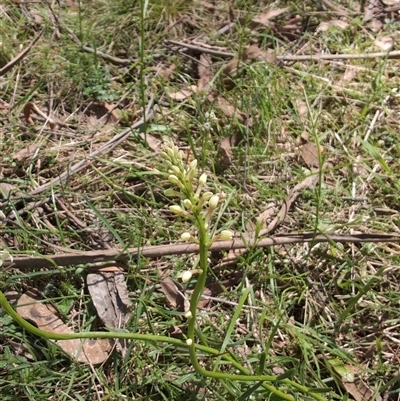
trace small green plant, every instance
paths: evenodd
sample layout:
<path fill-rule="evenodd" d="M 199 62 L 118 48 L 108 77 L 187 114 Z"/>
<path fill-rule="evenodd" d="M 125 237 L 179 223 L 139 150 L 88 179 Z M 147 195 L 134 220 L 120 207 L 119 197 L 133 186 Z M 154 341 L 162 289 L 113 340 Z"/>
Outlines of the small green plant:
<path fill-rule="evenodd" d="M 181 203 L 170 206 L 170 210 L 176 215 L 188 220 L 193 225 L 193 229 L 197 231 L 197 235 L 187 232 L 181 233 L 181 240 L 190 241 L 199 245 L 199 255 L 192 269 L 181 273 L 182 281 L 186 282 L 190 280 L 194 274 L 198 274 L 198 279 L 190 301 L 190 311 L 184 315 L 188 319 L 187 344 L 189 348 L 191 362 L 197 373 L 207 377 L 221 380 L 254 381 L 263 381 L 263 387 L 282 399 L 290 400 L 294 398 L 273 387 L 265 382 L 281 382 L 277 377 L 269 376 L 262 376 L 265 359 L 265 355 L 260 355 L 260 376 L 252 375 L 241 365 L 230 359 L 231 364 L 243 374 L 230 374 L 204 369 L 198 361 L 196 353 L 196 320 L 198 305 L 205 287 L 208 269 L 208 253 L 211 246 L 217 240 L 232 240 L 233 234 L 230 230 L 223 230 L 218 233 L 217 228 L 212 226 L 212 218 L 219 205 L 223 200 L 218 195 L 208 191 L 203 191 L 208 177 L 204 172 L 197 178 L 197 162 L 195 158 L 187 167 L 183 160 L 183 152 L 179 150 L 177 146 L 171 144 L 166 146 L 161 154 L 168 167 L 168 179 L 177 188 L 169 188 L 164 192 L 165 196 L 178 198 Z M 321 396 L 310 391 L 305 387 L 284 378 L 282 382 L 289 382 L 301 392 L 308 393 L 313 399 L 324 400 Z M 249 292 L 245 291 L 239 302 L 239 309 Z"/>
<path fill-rule="evenodd" d="M 196 261 L 194 268 L 182 273 L 182 281 L 186 282 L 190 280 L 194 274 L 198 274 L 199 276 L 194 292 L 191 298 L 190 309 L 186 316 L 189 320 L 187 344 L 193 349 L 195 325 L 197 306 L 203 292 L 206 280 L 208 267 L 208 252 L 210 247 L 215 241 L 222 240 L 231 240 L 234 234 L 229 230 L 223 230 L 217 234 L 212 234 L 215 230 L 212 229 L 212 217 L 217 208 L 221 200 L 220 196 L 209 191 L 203 191 L 205 185 L 207 180 L 207 175 L 204 173 L 197 177 L 197 160 L 195 159 L 186 167 L 183 161 L 183 154 L 175 145 L 168 145 L 161 154 L 165 160 L 169 168 L 168 172 L 169 174 L 168 178 L 171 183 L 176 186 L 176 189 L 170 188 L 165 191 L 165 196 L 180 198 L 180 205 L 177 204 L 170 206 L 170 210 L 175 214 L 189 220 L 198 232 L 197 237 L 189 232 L 184 232 L 181 236 L 182 241 L 189 241 L 199 245 L 199 256 Z M 197 363 L 193 359 L 192 362 Z"/>
<path fill-rule="evenodd" d="M 104 101 L 112 101 L 118 98 L 118 94 L 113 91 L 110 72 L 108 66 L 102 66 L 96 55 L 89 55 L 69 49 L 65 51 L 66 62 L 65 60 L 65 74 L 72 82 L 75 88 L 79 91 L 86 97 L 91 100 Z"/>

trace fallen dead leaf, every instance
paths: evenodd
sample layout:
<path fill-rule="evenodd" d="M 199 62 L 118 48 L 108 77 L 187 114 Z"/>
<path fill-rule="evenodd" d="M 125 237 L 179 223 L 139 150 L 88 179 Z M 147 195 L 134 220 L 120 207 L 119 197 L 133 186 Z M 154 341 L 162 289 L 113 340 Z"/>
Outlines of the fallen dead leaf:
<path fill-rule="evenodd" d="M 298 99 L 295 100 L 295 106 L 297 110 L 297 114 L 298 114 L 300 120 L 303 124 L 306 123 L 308 116 L 308 109 L 307 105 L 303 100 L 298 98 Z"/>
<path fill-rule="evenodd" d="M 0 182 L 0 198 L 7 199 L 11 196 L 19 196 L 23 195 L 22 193 L 18 191 L 17 187 L 15 185 L 4 182 Z"/>
<path fill-rule="evenodd" d="M 328 361 L 332 369 L 334 370 L 336 378 L 338 379 L 340 385 L 353 397 L 355 401 L 363 401 L 367 400 L 382 401 L 382 397 L 365 384 L 360 378 L 363 375 L 360 369 L 348 363 L 345 363 L 338 359 L 332 359 Z"/>
<path fill-rule="evenodd" d="M 376 13 L 376 9 L 378 9 L 379 11 L 380 0 L 366 0 L 364 3 L 364 10 L 363 23 L 365 23 L 373 19 Z"/>
<path fill-rule="evenodd" d="M 193 93 L 197 91 L 197 87 L 194 85 L 193 85 L 189 88 L 191 89 L 183 89 L 179 91 L 175 92 L 171 92 L 167 93 L 169 97 L 173 100 L 178 101 L 182 101 L 186 99 L 191 96 L 192 96 Z"/>
<path fill-rule="evenodd" d="M 198 65 L 199 80 L 198 83 L 197 90 L 204 90 L 208 89 L 212 77 L 211 70 L 211 59 L 209 55 L 205 54 L 201 54 L 200 57 L 200 62 Z"/>
<path fill-rule="evenodd" d="M 260 48 L 257 44 L 252 44 L 254 45 L 249 46 L 244 50 L 243 55 L 242 57 L 243 61 L 251 60 L 256 61 L 264 61 L 268 63 L 275 64 L 277 61 L 276 55 L 271 51 L 269 50 L 264 50 Z"/>
<path fill-rule="evenodd" d="M 305 143 L 309 142 L 309 135 L 307 131 L 303 131 L 300 136 L 300 141 L 304 141 L 301 143 Z"/>
<path fill-rule="evenodd" d="M 198 304 L 198 309 L 203 309 L 207 308 L 212 301 L 213 300 L 207 297 L 216 298 L 224 289 L 231 288 L 237 285 L 242 281 L 243 277 L 243 273 L 237 272 L 233 277 L 219 282 L 208 283 L 205 287 L 203 293 L 204 298 L 201 298 Z M 192 293 L 192 290 L 187 292 Z"/>
<path fill-rule="evenodd" d="M 178 311 L 182 312 L 186 312 L 190 310 L 190 305 L 189 301 L 182 292 L 182 287 L 177 283 L 169 276 L 162 276 L 160 282 L 161 290 L 172 307 Z M 164 275 L 161 271 L 159 275 Z"/>
<path fill-rule="evenodd" d="M 25 106 L 23 110 L 24 114 L 24 116 L 26 123 L 30 125 L 34 125 L 34 122 L 31 116 L 31 114 L 34 108 L 32 102 L 28 102 Z"/>
<path fill-rule="evenodd" d="M 16 163 L 21 163 L 32 158 L 33 157 L 40 146 L 37 144 L 32 144 L 27 147 L 20 150 L 14 154 L 13 159 Z"/>
<path fill-rule="evenodd" d="M 349 82 L 353 81 L 356 77 L 358 73 L 358 70 L 350 65 L 346 66 L 346 69 L 342 79 L 339 83 L 343 86 L 345 86 L 347 82 Z"/>
<path fill-rule="evenodd" d="M 10 107 L 10 105 L 2 100 L 0 100 L 0 110 L 1 112 L 8 111 L 9 111 Z"/>
<path fill-rule="evenodd" d="M 160 152 L 162 148 L 163 142 L 152 135 L 148 133 L 144 134 L 145 133 L 140 133 L 140 137 L 144 140 L 152 151 L 157 154 L 158 153 Z"/>
<path fill-rule="evenodd" d="M 374 43 L 375 46 L 379 49 L 385 51 L 390 51 L 393 49 L 394 41 L 392 37 L 388 36 L 382 36 L 384 37 L 377 38 Z"/>
<path fill-rule="evenodd" d="M 93 303 L 100 318 L 107 327 L 116 328 L 124 327 L 130 317 L 130 309 L 132 305 L 128 295 L 128 289 L 122 272 L 99 272 L 97 273 L 91 273 L 87 275 L 87 286 Z"/>
<path fill-rule="evenodd" d="M 383 22 L 374 18 L 366 24 L 366 27 L 370 29 L 372 32 L 376 33 L 380 32 L 383 28 L 384 24 Z"/>
<path fill-rule="evenodd" d="M 266 208 L 257 218 L 257 222 L 262 224 L 262 229 L 257 233 L 260 237 L 271 233 L 284 221 L 292 205 L 300 194 L 301 190 L 306 189 L 314 189 L 319 180 L 319 176 L 315 170 L 314 174 L 307 177 L 293 188 L 289 193 L 276 216 L 272 219 L 276 209 L 275 204 L 271 203 Z M 254 241 L 256 234 L 255 230 L 257 226 L 255 223 L 246 225 L 248 232 L 243 236 L 247 240 Z M 247 248 L 240 248 L 235 250 L 230 250 L 226 260 L 236 260 L 238 256 L 247 252 Z"/>
<path fill-rule="evenodd" d="M 183 336 L 183 332 L 181 328 L 179 326 L 173 325 L 168 330 L 168 332 L 171 337 L 178 338 L 182 338 Z"/>
<path fill-rule="evenodd" d="M 228 137 L 223 138 L 221 142 L 220 141 L 220 146 L 218 154 L 220 161 L 220 166 L 222 171 L 230 167 L 232 163 L 232 148 L 238 145 L 242 141 L 243 137 L 242 132 L 237 132 L 236 134 Z"/>
<path fill-rule="evenodd" d="M 325 32 L 329 30 L 331 28 L 346 29 L 349 25 L 347 21 L 337 19 L 333 19 L 329 21 L 325 21 L 321 22 L 317 29 L 317 32 Z"/>
<path fill-rule="evenodd" d="M 319 171 L 313 171 L 313 174 L 307 177 L 299 183 L 294 186 L 290 191 L 288 195 L 280 208 L 279 212 L 273 220 L 266 226 L 267 220 L 271 220 L 274 209 L 274 205 L 269 204 L 265 210 L 258 216 L 257 221 L 263 223 L 263 229 L 259 233 L 260 237 L 269 234 L 277 228 L 285 219 L 292 205 L 300 194 L 303 189 L 314 189 L 319 180 L 319 174 L 316 173 Z M 245 237 L 249 240 L 254 240 L 255 232 L 249 230 Z"/>
<path fill-rule="evenodd" d="M 318 167 L 319 165 L 319 154 L 318 149 L 316 145 L 310 142 L 309 142 L 301 146 L 300 147 L 300 151 L 301 157 L 304 162 L 309 168 L 314 167 Z M 320 147 L 320 152 L 322 152 L 324 148 Z"/>
<path fill-rule="evenodd" d="M 202 295 L 210 297 L 215 297 L 221 293 L 222 289 L 222 287 L 220 283 L 210 283 L 204 287 L 203 293 Z M 206 298 L 201 298 L 199 302 L 198 303 L 198 309 L 204 309 L 210 304 L 211 300 Z"/>
<path fill-rule="evenodd" d="M 32 113 L 33 111 L 39 115 L 48 122 L 51 130 L 54 130 L 56 126 L 56 123 L 48 116 L 44 113 L 32 102 L 28 102 L 24 107 L 23 111 L 25 120 L 27 124 L 31 125 L 35 125 L 32 117 Z"/>
<path fill-rule="evenodd" d="M 260 14 L 251 20 L 251 26 L 253 27 L 257 25 L 263 25 L 267 27 L 273 27 L 274 25 L 275 24 L 271 23 L 271 19 L 275 18 L 289 10 L 289 8 L 277 8 L 279 9 L 275 9 L 269 10 Z"/>
<path fill-rule="evenodd" d="M 42 303 L 38 303 L 36 294 L 31 292 L 22 295 L 18 301 L 17 312 L 25 319 L 31 321 L 36 324 L 38 328 L 52 333 L 65 334 L 73 333 L 73 331 L 58 318 L 56 312 L 52 306 Z M 71 340 L 62 340 L 54 341 L 63 351 L 79 362 L 94 365 L 98 365 L 103 363 L 108 359 L 111 348 L 111 341 L 104 339 L 90 340 L 76 339 Z"/>
<path fill-rule="evenodd" d="M 224 65 L 221 72 L 221 77 L 224 88 L 228 90 L 232 89 L 235 85 L 234 79 L 237 74 L 237 69 L 241 62 L 252 61 L 264 61 L 268 63 L 275 64 L 277 63 L 277 59 L 275 55 L 272 51 L 267 51 L 259 48 L 257 44 L 252 45 L 247 47 L 242 53 L 240 59 L 236 56 Z"/>
<path fill-rule="evenodd" d="M 247 118 L 246 114 L 233 105 L 226 99 L 222 97 L 218 97 L 216 100 L 216 105 L 218 106 L 225 116 L 231 119 L 235 117 L 242 123 L 245 123 Z M 251 122 L 249 118 L 249 125 L 251 128 Z"/>
<path fill-rule="evenodd" d="M 313 174 L 307 177 L 299 183 L 295 185 L 289 193 L 276 217 L 274 219 L 267 227 L 267 228 L 261 231 L 260 235 L 264 235 L 270 233 L 274 230 L 283 222 L 287 215 L 292 205 L 300 194 L 303 189 L 314 189 L 317 184 L 319 180 L 319 175 L 315 170 Z"/>
<path fill-rule="evenodd" d="M 176 66 L 175 64 L 171 64 L 170 66 L 166 68 L 162 65 L 159 65 L 151 68 L 151 70 L 155 72 L 157 76 L 158 75 L 159 75 L 166 79 L 170 79 L 169 78 L 172 74 L 176 68 Z"/>
<path fill-rule="evenodd" d="M 262 228 L 266 228 L 266 223 L 267 221 L 271 221 L 272 219 L 276 214 L 276 204 L 272 202 L 268 204 L 266 209 L 254 220 L 256 221 L 249 219 L 246 223 L 246 231 L 249 233 L 254 232 L 258 229 Z"/>
<path fill-rule="evenodd" d="M 88 108 L 87 108 L 86 112 L 93 126 L 97 126 L 109 124 L 115 124 L 119 121 L 121 113 L 119 109 L 118 109 L 113 105 L 106 102 L 92 102 Z"/>
<path fill-rule="evenodd" d="M 235 57 L 232 59 L 223 66 L 221 73 L 221 80 L 224 88 L 228 90 L 234 89 L 235 85 L 234 78 L 235 78 L 237 71 L 237 69 L 240 63 L 239 58 Z"/>
<path fill-rule="evenodd" d="M 119 329 L 124 328 L 131 315 L 130 310 L 132 304 L 129 298 L 127 286 L 122 272 L 97 272 L 88 274 L 86 279 L 89 292 L 93 303 L 100 318 L 106 327 L 115 328 Z M 124 356 L 126 355 L 127 345 L 127 341 L 121 339 L 116 342 L 116 348 Z"/>
<path fill-rule="evenodd" d="M 273 202 L 272 202 L 268 204 L 266 208 L 256 219 L 258 224 L 261 224 L 263 229 L 267 227 L 266 226 L 267 221 L 270 221 L 276 213 L 276 204 Z"/>

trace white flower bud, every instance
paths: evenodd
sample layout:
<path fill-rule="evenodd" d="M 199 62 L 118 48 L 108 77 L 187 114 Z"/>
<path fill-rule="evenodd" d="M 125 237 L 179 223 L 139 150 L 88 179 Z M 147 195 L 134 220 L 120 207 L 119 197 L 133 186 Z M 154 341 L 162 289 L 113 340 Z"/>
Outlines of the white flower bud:
<path fill-rule="evenodd" d="M 197 168 L 197 159 L 195 159 L 190 163 L 189 168 L 189 169 L 194 170 Z"/>
<path fill-rule="evenodd" d="M 181 170 L 176 165 L 172 165 L 174 166 L 171 166 L 172 174 L 174 174 L 178 176 L 179 174 L 180 176 Z"/>
<path fill-rule="evenodd" d="M 174 189 L 170 188 L 164 191 L 164 195 L 168 197 L 180 197 L 181 194 L 177 191 L 173 190 Z"/>
<path fill-rule="evenodd" d="M 203 194 L 201 198 L 202 202 L 204 202 L 210 200 L 213 195 L 213 193 L 211 192 L 207 192 L 203 193 Z"/>
<path fill-rule="evenodd" d="M 232 240 L 233 236 L 234 235 L 232 231 L 228 230 L 222 230 L 220 234 L 219 235 L 219 239 L 223 241 L 227 241 Z"/>
<path fill-rule="evenodd" d="M 203 174 L 201 174 L 200 178 L 199 176 L 198 184 L 202 186 L 206 183 L 207 179 L 207 176 L 204 172 Z"/>
<path fill-rule="evenodd" d="M 13 257 L 9 253 L 7 250 L 3 250 L 1 251 L 0 252 L 0 267 L 2 266 L 4 261 L 8 259 L 10 259 L 12 263 L 13 259 Z"/>
<path fill-rule="evenodd" d="M 190 270 L 183 272 L 181 278 L 183 283 L 186 283 L 190 281 L 193 275 L 192 271 L 188 271 Z"/>
<path fill-rule="evenodd" d="M 184 232 L 181 236 L 181 240 L 186 241 L 190 241 L 192 237 L 192 235 L 188 232 Z"/>
<path fill-rule="evenodd" d="M 196 169 L 192 169 L 190 168 L 186 174 L 185 176 L 188 183 L 192 186 L 192 184 L 194 177 L 196 173 Z"/>
<path fill-rule="evenodd" d="M 194 343 L 193 342 L 192 339 L 187 339 L 186 342 L 187 345 L 190 346 Z"/>
<path fill-rule="evenodd" d="M 179 179 L 176 175 L 170 175 L 168 178 L 171 183 L 178 185 L 182 184 L 181 183 Z"/>
<path fill-rule="evenodd" d="M 164 150 L 168 157 L 173 160 L 175 157 L 174 149 L 170 147 L 166 147 Z"/>
<path fill-rule="evenodd" d="M 192 210 L 193 209 L 193 205 L 191 201 L 188 199 L 184 199 L 183 202 L 184 207 L 189 210 Z"/>
<path fill-rule="evenodd" d="M 212 211 L 213 210 L 218 206 L 219 199 L 219 196 L 218 195 L 214 195 L 210 198 L 209 203 L 209 207 Z"/>
<path fill-rule="evenodd" d="M 171 212 L 177 215 L 184 215 L 186 213 L 180 206 L 176 205 L 173 205 L 168 208 L 172 211 Z"/>

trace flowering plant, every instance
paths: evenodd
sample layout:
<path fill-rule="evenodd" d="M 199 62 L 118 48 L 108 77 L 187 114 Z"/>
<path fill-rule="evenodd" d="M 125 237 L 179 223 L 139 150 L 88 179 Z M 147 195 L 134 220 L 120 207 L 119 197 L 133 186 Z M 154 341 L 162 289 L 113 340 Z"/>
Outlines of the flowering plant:
<path fill-rule="evenodd" d="M 199 255 L 192 269 L 181 273 L 182 282 L 189 282 L 194 274 L 199 274 L 190 302 L 190 309 L 185 315 L 188 320 L 188 328 L 186 342 L 188 346 L 191 362 L 197 373 L 212 378 L 226 380 L 261 381 L 263 387 L 283 400 L 295 401 L 293 397 L 284 393 L 266 382 L 279 381 L 275 376 L 252 375 L 242 366 L 229 357 L 230 363 L 243 374 L 231 374 L 205 369 L 198 363 L 195 350 L 205 346 L 196 343 L 195 330 L 197 308 L 205 286 L 208 268 L 208 250 L 214 242 L 220 240 L 231 240 L 234 234 L 229 230 L 223 230 L 219 232 L 212 225 L 212 218 L 224 200 L 218 195 L 206 189 L 207 175 L 203 172 L 198 178 L 197 167 L 197 160 L 193 160 L 188 166 L 185 165 L 183 152 L 176 146 L 168 143 L 161 154 L 168 168 L 168 178 L 173 187 L 167 189 L 164 194 L 169 197 L 173 197 L 179 200 L 179 204 L 174 204 L 169 207 L 172 213 L 190 221 L 197 231 L 196 236 L 190 232 L 181 233 L 181 239 L 185 241 L 191 241 L 199 246 Z M 313 398 L 320 401 L 325 399 L 319 395 L 311 393 L 308 388 L 285 378 L 281 383 L 290 384 L 299 391 L 308 394 Z M 261 354 L 259 372 L 263 373 L 266 354 Z M 247 289 L 241 296 L 238 305 L 243 305 L 250 289 Z"/>
<path fill-rule="evenodd" d="M 196 158 L 187 167 L 183 160 L 183 152 L 179 150 L 177 146 L 169 143 L 161 154 L 168 167 L 169 181 L 176 187 L 167 189 L 164 194 L 169 197 L 174 197 L 180 199 L 180 204 L 175 204 L 170 206 L 171 212 L 188 220 L 195 226 L 198 231 L 197 235 L 187 232 L 182 233 L 181 238 L 184 241 L 189 241 L 199 245 L 199 256 L 194 265 L 193 269 L 181 273 L 182 282 L 188 282 L 195 273 L 199 275 L 190 303 L 190 311 L 185 316 L 189 318 L 189 322 L 187 338 L 187 342 L 190 346 L 194 341 L 195 323 L 197 306 L 202 294 L 204 288 L 207 275 L 208 261 L 208 251 L 210 247 L 215 241 L 232 239 L 233 233 L 229 230 L 223 230 L 216 234 L 212 234 L 211 225 L 212 217 L 219 206 L 221 200 L 219 195 L 205 189 L 207 179 L 207 175 L 203 172 L 198 178 Z"/>

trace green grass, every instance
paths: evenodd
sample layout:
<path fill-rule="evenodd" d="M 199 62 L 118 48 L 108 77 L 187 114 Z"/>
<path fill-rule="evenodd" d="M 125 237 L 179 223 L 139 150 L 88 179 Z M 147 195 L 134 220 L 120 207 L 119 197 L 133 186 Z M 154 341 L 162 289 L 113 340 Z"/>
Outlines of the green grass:
<path fill-rule="evenodd" d="M 153 96 L 158 109 L 141 131 L 163 141 L 169 137 L 183 150 L 189 161 L 196 156 L 201 170 L 208 172 L 210 191 L 225 193 L 230 202 L 218 217 L 218 227 L 246 233 L 269 204 L 278 210 L 291 188 L 311 174 L 298 149 L 304 136 L 323 147 L 318 163 L 323 170 L 320 184 L 313 190 L 303 190 L 275 234 L 312 231 L 317 233 L 396 232 L 399 224 L 399 143 L 398 128 L 399 98 L 396 60 L 371 59 L 271 64 L 253 60 L 240 65 L 231 91 L 223 85 L 221 69 L 229 59 L 213 57 L 213 98 L 198 92 L 179 103 L 168 95 L 198 84 L 197 53 L 181 54 L 166 43 L 167 39 L 186 41 L 196 39 L 238 54 L 255 42 L 280 54 L 359 53 L 375 51 L 373 35 L 364 28 L 359 16 L 349 17 L 346 30 L 335 27 L 316 33 L 317 23 L 335 18 L 317 11 L 312 2 L 299 5 L 281 1 L 276 7 L 290 6 L 290 15 L 311 16 L 308 27 L 288 38 L 270 29 L 248 28 L 249 20 L 263 11 L 268 1 L 219 3 L 215 12 L 200 2 L 151 0 L 138 2 L 98 0 L 50 10 L 46 3 L 31 3 L 25 10 L 12 2 L 2 5 L 0 69 L 44 28 L 46 32 L 26 58 L 0 79 L 1 100 L 10 104 L 0 123 L 0 180 L 25 195 L 63 172 L 141 117 L 149 99 Z M 300 401 L 313 398 L 300 392 L 286 379 L 313 390 L 328 400 L 352 399 L 330 361 L 338 359 L 349 369 L 351 365 L 370 390 L 393 401 L 398 398 L 399 252 L 398 244 L 343 244 L 327 243 L 255 248 L 229 262 L 224 261 L 225 253 L 211 253 L 209 281 L 225 283 L 217 297 L 229 302 L 212 301 L 208 308 L 199 312 L 197 335 L 202 344 L 219 349 L 222 355 L 210 356 L 198 351 L 201 367 L 230 374 L 239 373 L 233 364 L 222 357 L 227 355 L 253 373 L 279 376 L 278 389 Z M 174 202 L 163 194 L 168 184 L 162 159 L 136 131 L 113 151 L 90 159 L 86 169 L 32 198 L 0 198 L 0 209 L 8 218 L 0 224 L 0 245 L 13 254 L 50 254 L 62 252 L 58 247 L 84 251 L 177 243 L 190 224 L 170 214 L 168 207 Z M 0 317 L 0 396 L 5 400 L 202 400 L 276 399 L 259 383 L 205 378 L 194 371 L 187 350 L 162 343 L 131 341 L 125 358 L 115 352 L 102 367 L 77 364 L 50 342 L 26 333 L 4 313 Z M 158 259 L 130 258 L 126 278 L 133 306 L 132 317 L 124 330 L 136 333 L 182 336 L 187 333 L 187 320 L 169 304 L 159 287 L 161 267 L 178 281 L 179 272 L 194 265 L 194 255 L 175 255 Z M 102 329 L 85 286 L 86 266 L 55 267 L 51 270 L 3 268 L 0 272 L 1 291 L 21 294 L 31 287 L 38 289 L 42 297 L 59 309 L 62 319 L 77 331 Z M 91 102 L 116 103 L 124 118 L 117 123 L 96 126 L 84 111 Z M 28 127 L 23 120 L 23 106 L 30 101 L 67 125 L 52 132 L 41 120 Z M 227 169 L 221 161 L 221 140 L 239 134 L 244 138 L 232 151 L 231 164 Z M 32 160 L 18 161 L 12 156 L 33 143 L 41 145 L 38 153 Z M 132 61 L 124 66 L 103 58 L 100 52 Z M 382 35 L 398 35 L 399 25 L 394 22 L 386 25 Z M 229 20 L 230 11 L 237 22 L 226 34 L 217 32 Z M 217 101 L 222 96 L 236 111 L 228 115 Z M 168 78 L 161 74 L 173 64 L 175 68 Z M 290 17 L 285 13 L 275 21 L 285 22 Z M 94 49 L 94 54 L 83 50 L 82 45 Z M 380 117 L 372 124 L 376 112 Z"/>

